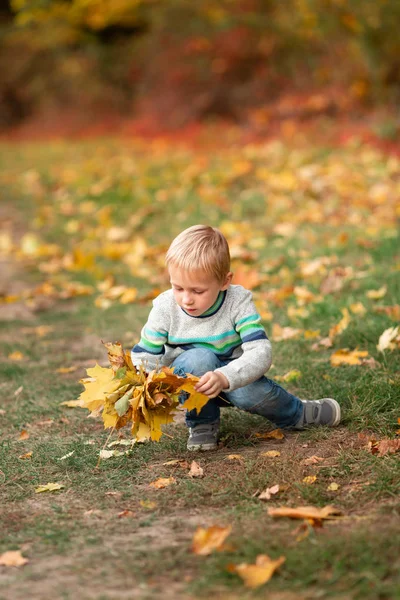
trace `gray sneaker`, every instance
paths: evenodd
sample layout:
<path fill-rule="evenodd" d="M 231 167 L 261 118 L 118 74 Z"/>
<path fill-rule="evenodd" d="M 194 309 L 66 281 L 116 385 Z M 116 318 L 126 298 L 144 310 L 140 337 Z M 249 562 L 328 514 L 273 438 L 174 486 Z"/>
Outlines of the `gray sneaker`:
<path fill-rule="evenodd" d="M 189 436 L 187 444 L 187 449 L 191 451 L 204 451 L 217 449 L 218 445 L 218 438 L 220 421 L 218 420 L 208 424 L 200 424 L 194 427 L 189 428 Z"/>
<path fill-rule="evenodd" d="M 318 400 L 301 400 L 304 408 L 303 413 L 301 417 L 294 427 L 296 429 L 302 429 L 311 425 L 337 426 L 340 422 L 341 416 L 341 411 L 340 406 L 337 401 L 331 398 L 326 398 Z"/>

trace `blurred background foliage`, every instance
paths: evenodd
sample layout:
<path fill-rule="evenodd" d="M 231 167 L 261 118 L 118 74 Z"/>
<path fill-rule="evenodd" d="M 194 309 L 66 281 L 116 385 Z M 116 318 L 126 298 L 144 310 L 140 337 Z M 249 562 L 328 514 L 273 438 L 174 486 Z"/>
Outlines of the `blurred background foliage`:
<path fill-rule="evenodd" d="M 400 99 L 400 0 L 45 0 L 11 0 L 0 3 L 0 126 L 4 128 L 40 114 L 58 114 L 79 111 L 85 118 L 97 114 L 148 115 L 167 126 L 175 127 L 210 117 L 220 117 L 238 122 L 251 112 L 276 100 L 289 89 L 304 92 L 328 89 L 342 99 L 342 104 L 372 106 L 384 104 L 396 107 Z"/>

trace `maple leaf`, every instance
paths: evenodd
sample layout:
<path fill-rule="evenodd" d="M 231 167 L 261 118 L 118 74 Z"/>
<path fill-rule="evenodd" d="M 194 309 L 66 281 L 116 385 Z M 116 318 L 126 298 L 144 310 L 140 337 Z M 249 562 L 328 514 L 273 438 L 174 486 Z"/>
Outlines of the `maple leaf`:
<path fill-rule="evenodd" d="M 332 340 L 338 335 L 342 333 L 348 326 L 351 320 L 351 318 L 349 312 L 347 308 L 345 308 L 341 310 L 343 316 L 340 322 L 336 325 L 332 327 L 331 328 L 329 332 L 329 338 Z"/>
<path fill-rule="evenodd" d="M 308 476 L 304 477 L 303 482 L 304 483 L 308 484 L 308 485 L 312 484 L 317 480 L 317 476 L 313 475 Z"/>
<path fill-rule="evenodd" d="M 294 519 L 318 519 L 316 520 L 330 519 L 337 515 L 341 515 L 341 512 L 333 506 L 328 505 L 322 508 L 318 508 L 313 506 L 308 506 L 293 508 L 288 507 L 272 508 L 268 509 L 268 514 L 273 517 L 288 517 Z"/>
<path fill-rule="evenodd" d="M 7 551 L 0 555 L 0 565 L 6 566 L 19 567 L 29 562 L 26 558 L 22 556 L 21 551 Z"/>
<path fill-rule="evenodd" d="M 191 465 L 190 466 L 190 471 L 188 472 L 188 476 L 194 478 L 200 478 L 204 476 L 204 471 L 202 467 L 195 461 L 192 461 Z"/>
<path fill-rule="evenodd" d="M 280 429 L 275 429 L 268 432 L 260 433 L 255 433 L 255 436 L 260 439 L 284 439 L 284 434 L 282 430 Z"/>
<path fill-rule="evenodd" d="M 160 478 L 155 481 L 150 483 L 148 487 L 152 487 L 156 489 L 162 489 L 171 485 L 172 484 L 176 484 L 176 480 L 173 476 L 168 478 Z"/>
<path fill-rule="evenodd" d="M 237 573 L 243 580 L 246 587 L 252 588 L 256 588 L 264 584 L 270 580 L 274 572 L 285 562 L 286 558 L 282 556 L 276 560 L 272 560 L 268 555 L 258 555 L 255 564 L 242 563 L 238 565 L 229 565 L 228 571 Z"/>
<path fill-rule="evenodd" d="M 231 532 L 232 528 L 231 526 L 223 527 L 216 525 L 206 528 L 199 527 L 195 532 L 192 544 L 192 550 L 195 554 L 204 556 L 212 553 L 213 551 L 221 548 L 225 540 Z"/>

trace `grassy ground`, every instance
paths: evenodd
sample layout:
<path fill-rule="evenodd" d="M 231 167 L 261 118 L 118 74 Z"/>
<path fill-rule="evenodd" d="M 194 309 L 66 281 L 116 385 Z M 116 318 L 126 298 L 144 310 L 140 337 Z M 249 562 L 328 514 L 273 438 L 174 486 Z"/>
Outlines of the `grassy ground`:
<path fill-rule="evenodd" d="M 398 547 L 400 468 L 397 454 L 381 456 L 368 452 L 368 439 L 395 438 L 399 416 L 399 349 L 378 352 L 379 335 L 399 322 L 400 258 L 396 218 L 400 162 L 354 142 L 339 150 L 301 142 L 291 146 L 279 143 L 241 147 L 234 136 L 221 148 L 201 146 L 194 150 L 169 146 L 162 142 L 124 142 L 102 139 L 89 143 L 57 142 L 1 148 L 0 171 L 2 233 L 0 239 L 2 273 L 0 319 L 1 384 L 0 437 L 0 553 L 19 549 L 29 561 L 23 568 L 0 567 L 0 598 L 172 598 L 268 598 L 283 600 L 295 598 L 392 599 L 400 596 Z M 274 428 L 267 420 L 224 408 L 220 450 L 195 458 L 204 469 L 203 479 L 188 478 L 188 465 L 164 465 L 170 459 L 193 460 L 186 450 L 186 429 L 182 421 L 168 428 L 160 443 L 136 445 L 130 454 L 98 462 L 98 455 L 108 436 L 99 421 L 87 418 L 87 411 L 60 404 L 79 397 L 86 368 L 108 362 L 101 340 L 120 340 L 127 348 L 136 341 L 154 295 L 168 286 L 163 267 L 162 254 L 175 233 L 198 221 L 220 226 L 230 239 L 236 282 L 254 285 L 255 298 L 273 342 L 274 363 L 269 376 L 278 378 L 295 369 L 302 375 L 283 384 L 300 397 L 336 397 L 343 408 L 341 427 L 286 433 L 284 440 L 264 440 L 256 435 Z M 299 540 L 296 521 L 270 518 L 266 510 L 271 506 L 329 505 L 339 508 L 343 515 Z M 229 563 L 254 562 L 257 555 L 266 553 L 275 558 L 284 555 L 287 560 L 267 585 L 251 592 L 226 568 Z M 233 526 L 228 549 L 203 558 L 190 552 L 195 529 L 213 524 Z M 329 357 L 342 348 L 369 352 L 361 364 L 332 367 Z M 267 503 L 257 500 L 258 492 L 279 483 L 281 491 Z M 177 483 L 159 491 L 148 486 L 153 480 L 173 475 Z M 55 481 L 65 486 L 57 492 L 36 494 L 35 487 Z M 335 336 L 330 330 L 342 320 L 344 308 L 349 311 L 349 324 Z M 298 329 L 290 340 L 272 325 Z M 312 346 L 330 334 L 333 347 Z M 276 458 L 261 455 L 270 449 L 281 452 Z M 313 484 L 303 482 L 308 475 L 317 475 Z M 324 459 L 314 464 L 307 460 L 314 455 Z"/>

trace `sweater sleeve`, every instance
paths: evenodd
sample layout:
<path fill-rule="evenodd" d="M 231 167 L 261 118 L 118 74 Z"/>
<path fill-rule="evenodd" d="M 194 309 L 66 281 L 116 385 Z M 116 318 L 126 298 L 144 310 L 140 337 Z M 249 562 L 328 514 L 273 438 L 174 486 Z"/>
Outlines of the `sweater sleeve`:
<path fill-rule="evenodd" d="M 131 357 L 134 366 L 138 367 L 142 364 L 147 371 L 155 369 L 160 364 L 165 353 L 165 344 L 167 343 L 169 326 L 168 319 L 168 311 L 164 309 L 165 300 L 161 295 L 155 299 L 147 321 L 142 329 L 140 341 L 132 348 Z"/>
<path fill-rule="evenodd" d="M 272 350 L 270 342 L 261 323 L 261 319 L 253 302 L 251 292 L 245 289 L 243 297 L 239 298 L 233 310 L 233 314 L 236 332 L 241 336 L 243 354 L 226 365 L 216 370 L 224 374 L 230 385 L 223 391 L 231 391 L 249 384 L 255 381 L 265 374 L 269 369 L 272 363 Z"/>

